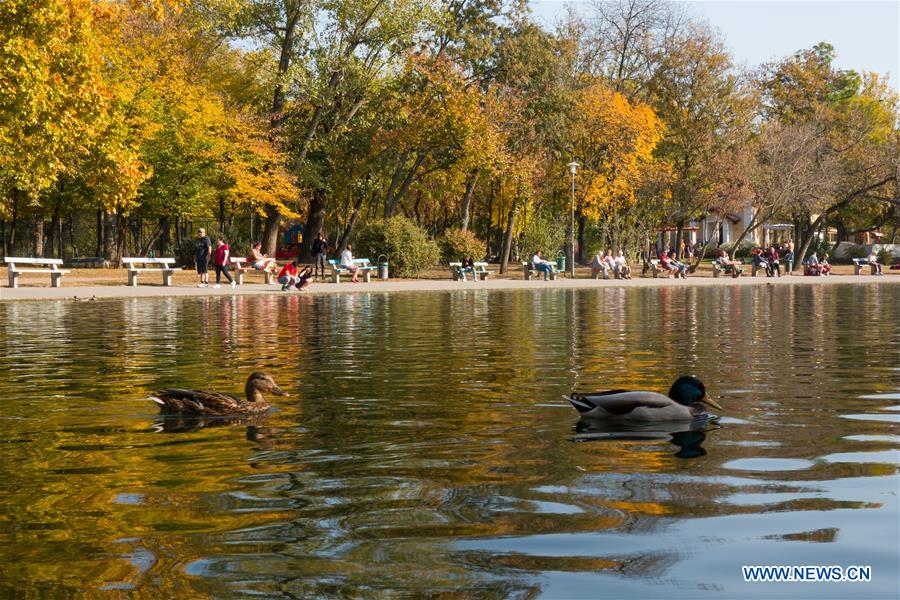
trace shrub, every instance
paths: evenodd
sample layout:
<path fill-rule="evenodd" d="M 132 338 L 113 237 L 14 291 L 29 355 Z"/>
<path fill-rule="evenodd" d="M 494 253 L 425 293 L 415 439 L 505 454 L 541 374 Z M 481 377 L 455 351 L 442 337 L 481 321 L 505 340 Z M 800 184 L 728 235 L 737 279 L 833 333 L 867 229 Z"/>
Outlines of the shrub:
<path fill-rule="evenodd" d="M 190 268 L 194 266 L 194 261 L 196 246 L 195 238 L 184 238 L 181 243 L 175 245 L 173 254 L 176 261 L 176 265 L 183 268 Z"/>
<path fill-rule="evenodd" d="M 390 264 L 391 270 L 401 276 L 417 276 L 421 270 L 434 266 L 438 263 L 441 253 L 437 243 L 413 221 L 404 217 L 397 216 L 386 220 L 380 220 L 369 223 L 362 227 L 357 237 L 357 251 L 353 254 L 368 257 L 375 262 L 381 254 L 386 256 Z"/>
<path fill-rule="evenodd" d="M 847 259 L 860 258 L 865 258 L 868 254 L 865 248 L 861 245 L 856 244 L 847 249 L 846 253 Z"/>
<path fill-rule="evenodd" d="M 448 262 L 459 261 L 467 255 L 471 255 L 475 261 L 482 257 L 485 249 L 484 243 L 476 237 L 474 233 L 468 230 L 452 229 L 447 229 L 438 241 L 441 249 L 442 262 Z"/>
<path fill-rule="evenodd" d="M 566 236 L 566 221 L 544 216 L 540 214 L 534 214 L 527 224 L 522 237 L 522 247 L 524 254 L 529 256 L 537 250 L 542 250 L 545 259 L 552 260 L 563 254 L 563 246 Z"/>
<path fill-rule="evenodd" d="M 894 258 L 891 252 L 885 248 L 881 248 L 877 253 L 877 261 L 881 264 L 885 265 L 889 265 L 893 264 Z"/>

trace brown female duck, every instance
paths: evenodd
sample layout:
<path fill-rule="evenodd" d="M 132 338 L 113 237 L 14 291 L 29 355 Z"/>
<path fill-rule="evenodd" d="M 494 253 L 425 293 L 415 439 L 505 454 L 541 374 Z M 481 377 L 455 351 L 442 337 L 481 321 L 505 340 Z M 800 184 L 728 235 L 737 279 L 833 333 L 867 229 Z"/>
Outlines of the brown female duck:
<path fill-rule="evenodd" d="M 160 390 L 156 395 L 151 395 L 150 399 L 160 405 L 160 412 L 169 414 L 223 416 L 259 413 L 266 411 L 269 407 L 263 396 L 263 392 L 270 392 L 275 395 L 288 396 L 274 381 L 271 376 L 261 372 L 254 372 L 249 377 L 245 386 L 246 400 L 239 399 L 233 395 L 203 390 L 169 389 Z"/>

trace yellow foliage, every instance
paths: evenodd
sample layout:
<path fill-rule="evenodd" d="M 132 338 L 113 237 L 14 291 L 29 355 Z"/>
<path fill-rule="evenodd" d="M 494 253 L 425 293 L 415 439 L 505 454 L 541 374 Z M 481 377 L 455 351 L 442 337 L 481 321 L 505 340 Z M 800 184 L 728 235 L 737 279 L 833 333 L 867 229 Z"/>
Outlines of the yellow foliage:
<path fill-rule="evenodd" d="M 576 189 L 581 191 L 580 208 L 590 218 L 598 219 L 603 208 L 624 208 L 634 204 L 637 191 L 648 176 L 660 167 L 654 161 L 653 152 L 663 136 L 665 126 L 648 105 L 630 102 L 623 95 L 597 83 L 584 90 L 578 101 L 577 120 L 572 128 L 573 156 L 581 165 L 577 177 Z"/>

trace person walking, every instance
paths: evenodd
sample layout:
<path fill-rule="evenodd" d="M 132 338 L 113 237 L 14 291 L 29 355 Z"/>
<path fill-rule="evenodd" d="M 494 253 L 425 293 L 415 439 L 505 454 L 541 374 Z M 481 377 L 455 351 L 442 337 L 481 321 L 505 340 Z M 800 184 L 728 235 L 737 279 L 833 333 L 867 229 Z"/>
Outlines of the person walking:
<path fill-rule="evenodd" d="M 197 232 L 197 236 L 195 250 L 195 262 L 198 275 L 200 280 L 197 287 L 208 287 L 208 266 L 211 250 L 211 240 L 206 235 L 205 229 L 201 228 Z"/>
<path fill-rule="evenodd" d="M 221 278 L 223 274 L 230 284 L 232 288 L 235 287 L 236 283 L 230 274 L 228 268 L 228 264 L 230 252 L 230 247 L 224 241 L 223 237 L 217 237 L 216 242 L 216 248 L 214 252 L 214 265 L 216 276 L 216 282 L 213 288 L 220 288 Z"/>
<path fill-rule="evenodd" d="M 317 281 L 319 278 L 319 272 L 321 267 L 321 277 L 323 281 L 326 276 L 326 271 L 327 257 L 329 250 L 328 242 L 323 232 L 320 232 L 318 236 L 313 242 L 311 250 L 315 260 L 315 266 L 314 277 Z"/>

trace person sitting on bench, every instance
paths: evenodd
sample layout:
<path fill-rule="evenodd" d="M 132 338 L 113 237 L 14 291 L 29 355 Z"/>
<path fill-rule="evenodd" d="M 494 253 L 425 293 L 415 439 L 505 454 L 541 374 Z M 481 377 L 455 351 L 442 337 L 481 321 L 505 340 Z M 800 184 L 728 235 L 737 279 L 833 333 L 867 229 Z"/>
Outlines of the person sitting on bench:
<path fill-rule="evenodd" d="M 774 274 L 768 262 L 764 256 L 760 248 L 754 248 L 751 253 L 751 259 L 753 266 L 759 269 L 760 267 L 764 269 L 767 276 L 770 277 Z"/>
<path fill-rule="evenodd" d="M 593 258 L 591 263 L 592 275 L 595 278 L 602 274 L 606 272 L 608 268 L 605 263 L 604 258 L 599 250 L 598 250 Z"/>
<path fill-rule="evenodd" d="M 608 269 L 611 270 L 618 278 L 618 266 L 615 261 L 615 258 L 613 257 L 611 249 L 607 249 L 606 253 L 603 258 L 603 260 L 607 266 Z"/>
<path fill-rule="evenodd" d="M 828 253 L 824 253 L 822 258 L 820 262 L 820 266 L 822 273 L 820 273 L 824 276 L 828 276 L 834 267 L 828 262 L 829 255 Z"/>
<path fill-rule="evenodd" d="M 670 257 L 668 252 L 664 251 L 660 257 L 659 261 L 661 267 L 667 271 L 667 277 L 670 278 L 674 275 L 677 279 L 678 277 L 685 278 L 684 272 L 687 268 Z"/>
<path fill-rule="evenodd" d="M 251 248 L 251 254 L 248 261 L 251 262 L 254 269 L 265 272 L 274 271 L 277 266 L 275 259 L 268 257 L 268 255 L 261 252 L 261 242 L 255 242 Z"/>
<path fill-rule="evenodd" d="M 718 263 L 726 271 L 730 269 L 733 277 L 738 277 L 741 271 L 740 265 L 742 264 L 738 261 L 732 261 L 729 256 L 726 250 L 723 249 L 719 251 Z"/>
<path fill-rule="evenodd" d="M 868 264 L 871 265 L 873 271 L 875 275 L 883 275 L 883 270 L 882 266 L 878 261 L 878 257 L 877 252 L 873 249 L 871 253 L 867 259 Z"/>
<path fill-rule="evenodd" d="M 817 276 L 822 275 L 822 271 L 821 267 L 820 262 L 815 251 L 813 251 L 808 261 L 807 265 L 806 274 L 812 276 Z"/>
<path fill-rule="evenodd" d="M 358 276 L 359 268 L 354 262 L 352 254 L 352 247 L 349 243 L 341 255 L 340 267 L 341 266 L 352 274 L 351 282 L 355 283 L 359 282 Z"/>
<path fill-rule="evenodd" d="M 535 270 L 544 273 L 544 279 L 547 280 L 549 275 L 556 273 L 555 265 L 552 263 L 541 258 L 541 251 L 537 250 L 532 258 L 532 264 Z"/>
<path fill-rule="evenodd" d="M 631 279 L 631 268 L 629 267 L 622 251 L 620 250 L 617 254 L 615 260 L 618 270 L 619 276 L 624 279 Z"/>
<path fill-rule="evenodd" d="M 475 270 L 474 260 L 471 256 L 467 254 L 463 260 L 461 264 L 460 273 L 463 281 L 467 281 L 466 276 L 467 271 L 472 274 L 473 280 L 477 280 L 477 276 Z"/>

